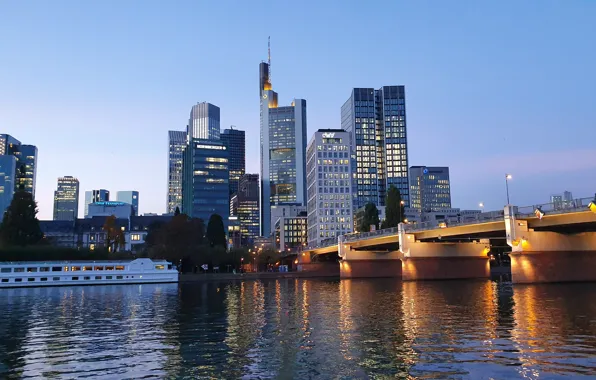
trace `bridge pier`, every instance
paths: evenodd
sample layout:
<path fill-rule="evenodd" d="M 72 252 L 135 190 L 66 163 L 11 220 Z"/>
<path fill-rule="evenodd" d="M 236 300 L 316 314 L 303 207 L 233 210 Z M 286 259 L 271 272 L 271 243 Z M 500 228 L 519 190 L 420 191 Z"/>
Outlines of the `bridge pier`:
<path fill-rule="evenodd" d="M 401 278 L 402 274 L 402 265 L 400 259 L 400 255 L 398 251 L 390 252 L 360 251 L 344 251 L 344 255 L 340 263 L 340 278 Z"/>

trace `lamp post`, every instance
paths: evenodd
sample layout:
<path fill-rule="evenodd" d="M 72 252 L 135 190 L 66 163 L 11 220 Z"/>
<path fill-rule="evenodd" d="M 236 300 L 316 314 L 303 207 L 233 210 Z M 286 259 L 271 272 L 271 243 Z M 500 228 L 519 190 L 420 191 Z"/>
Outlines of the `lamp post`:
<path fill-rule="evenodd" d="M 484 212 L 484 206 L 483 202 L 480 202 L 479 204 L 479 208 L 480 207 L 482 212 Z"/>
<path fill-rule="evenodd" d="M 400 201 L 399 212 L 399 220 L 398 224 L 403 222 L 402 217 L 402 208 L 404 205 L 405 204 L 403 200 Z"/>
<path fill-rule="evenodd" d="M 507 205 L 511 204 L 510 203 L 509 194 L 508 183 L 508 179 L 509 181 L 512 177 L 511 174 L 506 174 L 505 178 L 506 182 L 507 201 Z"/>

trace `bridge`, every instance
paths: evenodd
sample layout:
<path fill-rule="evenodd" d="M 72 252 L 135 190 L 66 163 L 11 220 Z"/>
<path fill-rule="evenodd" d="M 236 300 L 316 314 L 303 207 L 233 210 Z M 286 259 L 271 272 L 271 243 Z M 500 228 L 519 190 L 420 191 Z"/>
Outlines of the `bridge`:
<path fill-rule="evenodd" d="M 489 261 L 491 252 L 500 249 L 508 250 L 511 261 L 512 281 L 518 283 L 573 281 L 596 281 L 596 205 L 593 198 L 581 198 L 568 202 L 559 202 L 521 207 L 506 205 L 503 210 L 477 214 L 476 220 L 446 223 L 401 224 L 397 227 L 369 232 L 348 234 L 324 241 L 318 246 L 310 246 L 301 253 L 298 260 L 305 268 L 317 255 L 338 254 L 340 259 L 340 274 L 342 278 L 367 277 L 400 277 L 405 280 L 473 278 L 490 277 Z"/>

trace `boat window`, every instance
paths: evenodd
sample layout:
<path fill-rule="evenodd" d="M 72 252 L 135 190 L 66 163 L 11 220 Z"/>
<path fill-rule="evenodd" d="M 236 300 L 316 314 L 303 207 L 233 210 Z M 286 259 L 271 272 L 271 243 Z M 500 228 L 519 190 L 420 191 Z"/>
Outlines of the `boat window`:
<path fill-rule="evenodd" d="M 37 268 L 35 267 L 28 267 L 27 270 L 27 272 L 37 272 Z"/>
<path fill-rule="evenodd" d="M 83 269 L 83 271 L 89 271 L 93 270 L 93 267 L 91 266 L 84 266 Z"/>
<path fill-rule="evenodd" d="M 106 279 L 111 280 L 112 278 L 112 276 L 106 276 Z"/>
<path fill-rule="evenodd" d="M 10 280 L 8 279 L 2 279 L 2 282 L 7 282 Z"/>
<path fill-rule="evenodd" d="M 90 280 L 90 277 L 89 276 L 85 276 L 84 279 L 85 280 Z"/>
<path fill-rule="evenodd" d="M 3 273 L 10 273 L 12 272 L 12 268 L 1 268 L 0 272 Z"/>
<path fill-rule="evenodd" d="M 69 271 L 69 267 L 67 266 L 65 266 L 64 269 L 64 271 L 67 271 L 65 272 Z"/>
<path fill-rule="evenodd" d="M 102 276 L 95 276 L 96 281 L 97 280 L 101 280 L 102 278 Z"/>
<path fill-rule="evenodd" d="M 104 267 L 102 266 L 95 266 L 94 269 L 96 271 L 103 271 L 104 269 Z"/>
<path fill-rule="evenodd" d="M 32 282 L 35 281 L 35 278 L 28 278 L 28 282 Z"/>
<path fill-rule="evenodd" d="M 105 270 L 110 270 L 110 271 L 114 270 L 114 267 L 112 266 L 107 266 L 106 265 Z"/>
<path fill-rule="evenodd" d="M 123 279 L 123 276 L 116 276 L 116 279 Z"/>
<path fill-rule="evenodd" d="M 46 277 L 42 277 L 44 278 L 40 278 L 40 281 L 46 281 L 49 279 Z"/>
<path fill-rule="evenodd" d="M 39 270 L 41 272 L 47 272 L 51 269 L 48 267 L 40 267 Z"/>
<path fill-rule="evenodd" d="M 53 277 L 53 281 L 60 281 L 60 277 Z"/>
<path fill-rule="evenodd" d="M 71 271 L 80 271 L 81 269 L 81 267 L 76 266 L 72 266 L 71 269 Z"/>
<path fill-rule="evenodd" d="M 116 270 L 123 270 L 126 268 L 123 266 L 116 266 Z"/>
<path fill-rule="evenodd" d="M 16 268 L 14 268 L 14 272 L 24 272 L 24 268 L 20 267 Z"/>
<path fill-rule="evenodd" d="M 15 282 L 22 282 L 22 279 L 21 278 L 17 278 L 16 277 Z"/>
<path fill-rule="evenodd" d="M 52 272 L 58 272 L 62 271 L 62 267 L 52 267 Z"/>
<path fill-rule="evenodd" d="M 71 280 L 77 280 L 80 278 L 78 277 L 72 277 Z"/>
<path fill-rule="evenodd" d="M 168 270 L 171 270 L 172 269 L 172 265 L 170 263 L 168 266 Z"/>
<path fill-rule="evenodd" d="M 158 265 L 155 265 L 155 269 L 158 270 L 163 270 L 165 269 L 164 265 L 160 265 L 162 264 Z"/>

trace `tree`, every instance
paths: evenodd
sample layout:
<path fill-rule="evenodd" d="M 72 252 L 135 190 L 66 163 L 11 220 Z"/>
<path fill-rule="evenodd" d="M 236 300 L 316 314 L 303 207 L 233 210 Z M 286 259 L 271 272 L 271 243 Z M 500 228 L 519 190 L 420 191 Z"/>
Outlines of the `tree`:
<path fill-rule="evenodd" d="M 211 247 L 217 246 L 217 245 L 221 246 L 226 247 L 226 236 L 225 234 L 223 220 L 221 216 L 217 214 L 212 214 L 209 219 L 206 236 L 209 243 Z"/>
<path fill-rule="evenodd" d="M 111 215 L 106 218 L 104 225 L 102 229 L 106 232 L 106 236 L 105 241 L 108 252 L 115 252 L 121 247 L 125 245 L 125 241 L 124 234 L 121 228 L 117 225 L 115 216 Z"/>
<path fill-rule="evenodd" d="M 36 217 L 37 212 L 37 205 L 33 198 L 31 193 L 21 190 L 14 194 L 13 198 L 11 203 L 5 212 L 0 227 L 0 240 L 4 246 L 25 246 L 38 244 L 44 238 L 39 225 L 39 221 Z"/>
<path fill-rule="evenodd" d="M 174 214 L 174 216 L 176 216 L 180 215 L 180 208 L 177 206 L 176 206 Z"/>
<path fill-rule="evenodd" d="M 378 229 L 380 220 L 379 219 L 378 210 L 375 204 L 371 203 L 366 203 L 363 218 L 360 227 L 360 232 L 370 232 L 370 225 L 375 225 L 376 229 Z"/>
<path fill-rule="evenodd" d="M 387 192 L 386 201 L 386 206 L 385 219 L 382 228 L 388 228 L 397 227 L 398 224 L 403 222 L 405 216 L 404 203 L 402 200 L 400 192 L 395 186 L 391 185 L 390 186 Z"/>

